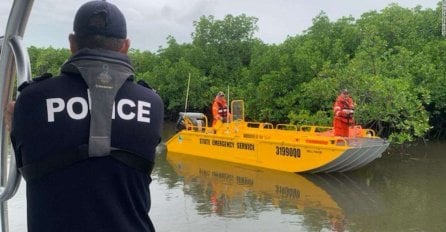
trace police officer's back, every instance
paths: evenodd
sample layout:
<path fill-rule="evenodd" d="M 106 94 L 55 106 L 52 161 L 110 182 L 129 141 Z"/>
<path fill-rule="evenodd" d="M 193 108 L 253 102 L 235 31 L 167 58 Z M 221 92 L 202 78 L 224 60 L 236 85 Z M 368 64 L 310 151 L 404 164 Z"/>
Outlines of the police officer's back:
<path fill-rule="evenodd" d="M 27 193 L 28 231 L 152 231 L 153 226 L 148 215 L 150 204 L 149 184 L 151 180 L 150 175 L 155 157 L 156 146 L 160 142 L 163 113 L 163 104 L 159 96 L 151 89 L 133 82 L 134 72 L 126 53 L 129 47 L 129 41 L 126 37 L 126 29 L 125 18 L 117 7 L 104 1 L 94 1 L 85 4 L 77 11 L 74 23 L 74 34 L 70 34 L 70 48 L 73 54 L 62 67 L 60 76 L 54 77 L 45 75 L 20 87 L 21 92 L 15 106 L 11 138 L 15 149 L 18 166 L 26 181 Z"/>

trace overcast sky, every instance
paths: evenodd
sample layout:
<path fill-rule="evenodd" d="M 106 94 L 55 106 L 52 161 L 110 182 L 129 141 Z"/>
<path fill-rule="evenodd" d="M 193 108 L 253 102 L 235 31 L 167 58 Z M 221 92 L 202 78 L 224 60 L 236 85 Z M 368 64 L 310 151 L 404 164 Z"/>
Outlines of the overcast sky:
<path fill-rule="evenodd" d="M 280 44 L 289 36 L 300 34 L 312 25 L 312 19 L 322 11 L 326 13 L 332 22 L 344 16 L 352 16 L 357 19 L 364 13 L 373 10 L 380 11 L 394 2 L 403 7 L 411 9 L 419 5 L 424 9 L 428 8 L 435 9 L 441 0 L 108 0 L 122 10 L 127 19 L 128 35 L 132 43 L 132 47 L 142 50 L 156 51 L 160 46 L 166 47 L 166 39 L 170 34 L 180 43 L 191 43 L 191 34 L 194 30 L 193 22 L 199 20 L 200 16 L 207 15 L 212 15 L 217 19 L 223 19 L 225 15 L 230 14 L 234 16 L 244 14 L 258 18 L 257 25 L 259 29 L 255 36 L 264 42 L 272 44 Z M 64 48 L 68 47 L 68 34 L 72 32 L 72 23 L 75 13 L 79 6 L 88 0 L 35 0 L 24 37 L 25 46 L 49 47 Z M 0 0 L 0 34 L 4 34 L 6 23 L 13 0 Z"/>

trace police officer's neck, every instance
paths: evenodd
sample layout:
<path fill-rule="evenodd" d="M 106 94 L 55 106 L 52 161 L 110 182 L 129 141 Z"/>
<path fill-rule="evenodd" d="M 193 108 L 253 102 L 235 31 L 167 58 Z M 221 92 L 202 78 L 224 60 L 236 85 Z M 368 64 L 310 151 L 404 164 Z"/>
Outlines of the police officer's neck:
<path fill-rule="evenodd" d="M 70 34 L 69 37 L 69 45 L 71 53 L 71 54 L 75 54 L 76 52 L 80 50 L 80 49 L 77 43 L 76 44 L 76 39 L 74 34 Z M 130 39 L 128 38 L 126 38 L 122 44 L 121 48 L 117 51 L 123 54 L 127 54 L 130 47 Z"/>

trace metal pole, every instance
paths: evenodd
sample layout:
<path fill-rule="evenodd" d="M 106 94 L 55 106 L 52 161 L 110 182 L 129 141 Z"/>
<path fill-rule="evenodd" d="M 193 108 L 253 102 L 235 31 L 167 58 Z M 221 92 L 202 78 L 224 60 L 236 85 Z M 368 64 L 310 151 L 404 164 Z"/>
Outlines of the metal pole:
<path fill-rule="evenodd" d="M 25 47 L 22 43 L 22 38 L 19 36 L 13 36 L 9 42 L 14 55 L 16 66 L 17 76 L 17 80 L 18 86 L 25 81 L 30 80 L 31 76 L 31 70 L 29 58 L 28 54 Z M 2 202 L 6 201 L 14 196 L 17 190 L 20 183 L 21 177 L 20 173 L 18 172 L 14 157 L 9 157 L 10 163 L 9 170 L 6 183 L 0 187 L 0 201 Z M 13 150 L 11 149 L 6 149 L 10 147 L 10 142 L 7 135 L 8 131 L 6 131 L 2 134 L 3 138 L 3 147 L 7 150 L 2 153 L 2 157 L 7 157 L 10 153 L 8 152 Z"/>
<path fill-rule="evenodd" d="M 1 133 L 0 154 L 0 172 L 1 176 L 0 181 L 0 185 L 2 188 L 6 185 L 8 180 L 7 172 L 8 166 L 7 168 L 9 149 L 10 145 L 8 133 L 5 128 L 4 115 L 7 106 L 12 96 L 12 90 L 14 86 L 14 62 L 12 50 L 8 43 L 16 36 L 24 37 L 23 36 L 30 12 L 34 1 L 32 0 L 14 0 L 10 13 L 6 29 L 1 48 L 0 61 L 0 121 L 1 119 L 0 128 Z M 1 232 L 8 232 L 9 228 L 7 206 L 7 201 L 0 201 L 0 212 Z M 18 184 L 17 179 L 21 177 L 18 174 L 12 182 Z M 16 185 L 11 189 L 16 189 Z M 5 197 L 5 198 L 13 197 L 11 196 Z M 12 191 L 13 194 L 16 191 Z"/>

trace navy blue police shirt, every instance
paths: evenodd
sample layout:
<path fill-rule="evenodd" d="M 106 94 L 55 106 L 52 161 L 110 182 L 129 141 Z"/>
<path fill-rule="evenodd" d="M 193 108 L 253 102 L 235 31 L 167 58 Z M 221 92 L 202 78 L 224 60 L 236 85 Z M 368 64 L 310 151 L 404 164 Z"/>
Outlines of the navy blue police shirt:
<path fill-rule="evenodd" d="M 151 179 L 148 174 L 137 170 L 109 156 L 89 158 L 54 171 L 40 178 L 26 181 L 28 231 L 62 232 L 115 231 L 150 231 L 154 229 L 148 214 L 151 205 L 149 186 Z M 59 77 L 44 78 L 35 81 L 21 91 L 15 105 L 11 138 L 17 157 L 18 164 L 25 165 L 46 160 L 62 154 L 65 150 L 74 149 L 89 142 L 90 116 L 88 105 L 87 85 L 79 74 L 62 73 Z M 163 116 L 163 102 L 156 92 L 146 87 L 133 83 L 131 78 L 126 81 L 118 92 L 115 100 L 111 130 L 111 146 L 131 152 L 153 162 L 155 158 L 156 145 L 160 142 Z M 104 56 L 99 52 L 92 50 L 73 55 L 79 60 L 85 55 L 92 56 Z M 130 63 L 126 55 L 112 53 L 110 59 L 116 59 Z"/>

